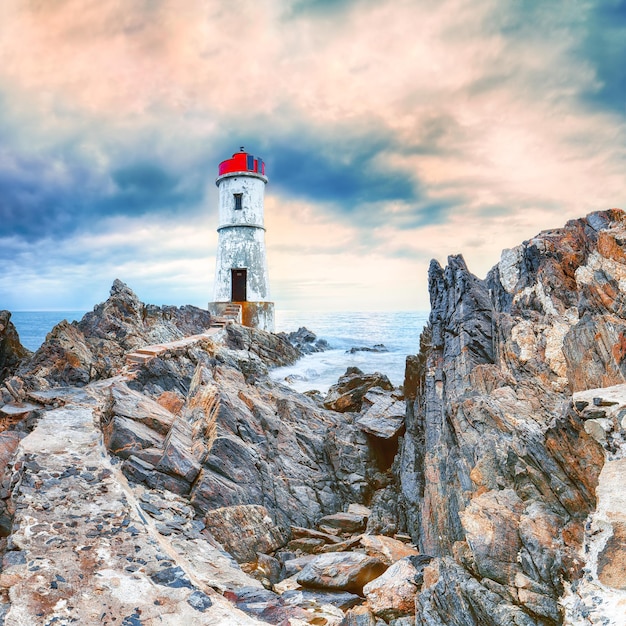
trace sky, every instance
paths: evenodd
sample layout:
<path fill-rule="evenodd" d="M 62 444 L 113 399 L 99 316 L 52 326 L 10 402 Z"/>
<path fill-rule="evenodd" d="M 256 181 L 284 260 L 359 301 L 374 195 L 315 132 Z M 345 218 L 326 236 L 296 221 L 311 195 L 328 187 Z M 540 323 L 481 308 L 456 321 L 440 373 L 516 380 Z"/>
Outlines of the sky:
<path fill-rule="evenodd" d="M 491 0 L 0 0 L 0 310 L 89 309 L 106 298 L 115 277 L 124 281 L 147 303 L 205 306 L 212 297 L 217 232 L 217 166 L 241 147 L 265 160 L 269 179 L 265 200 L 266 243 L 273 301 L 284 310 L 428 310 L 427 268 L 432 257 L 444 265 L 449 254 L 463 254 L 471 271 L 482 278 L 498 261 L 502 250 L 592 211 L 626 206 L 626 0 L 579 1 Z"/>

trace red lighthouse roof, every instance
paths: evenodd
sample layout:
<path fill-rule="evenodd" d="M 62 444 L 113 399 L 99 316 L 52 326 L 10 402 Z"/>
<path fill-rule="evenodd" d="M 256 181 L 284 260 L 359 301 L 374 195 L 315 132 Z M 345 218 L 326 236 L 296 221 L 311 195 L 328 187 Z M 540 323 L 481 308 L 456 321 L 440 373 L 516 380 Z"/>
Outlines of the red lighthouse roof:
<path fill-rule="evenodd" d="M 253 172 L 265 176 L 265 164 L 261 158 L 252 155 L 246 152 L 242 148 L 240 152 L 235 153 L 231 158 L 223 161 L 219 165 L 218 176 L 238 172 Z"/>

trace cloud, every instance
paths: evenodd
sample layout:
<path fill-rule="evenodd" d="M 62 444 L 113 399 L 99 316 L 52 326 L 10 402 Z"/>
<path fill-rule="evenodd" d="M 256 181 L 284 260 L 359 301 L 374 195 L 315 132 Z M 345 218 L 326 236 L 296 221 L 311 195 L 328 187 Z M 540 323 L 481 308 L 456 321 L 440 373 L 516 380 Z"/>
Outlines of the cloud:
<path fill-rule="evenodd" d="M 17 280 L 49 298 L 63 292 L 62 276 L 84 287 L 90 279 L 107 285 L 120 271 L 156 295 L 160 275 L 162 292 L 204 302 L 206 276 L 199 278 L 198 259 L 211 256 L 216 205 L 216 165 L 242 145 L 266 160 L 270 182 L 267 188 L 268 247 L 276 292 L 303 303 L 311 285 L 327 284 L 331 293 L 345 303 L 381 301 L 373 281 L 388 281 L 388 275 L 423 275 L 429 255 L 444 259 L 450 252 L 465 254 L 472 270 L 483 273 L 498 260 L 500 249 L 593 210 L 624 204 L 626 152 L 624 0 L 543 3 L 455 0 L 434 3 L 418 0 L 310 0 L 158 1 L 87 3 L 77 0 L 50 3 L 5 0 L 0 28 L 0 254 L 3 263 L 2 292 L 18 300 Z M 427 300 L 424 280 L 413 277 L 420 289 L 406 297 L 422 304 Z M 350 276 L 355 290 L 343 296 L 346 280 L 331 278 L 337 267 Z M 385 296 L 394 300 L 394 290 L 385 286 Z"/>

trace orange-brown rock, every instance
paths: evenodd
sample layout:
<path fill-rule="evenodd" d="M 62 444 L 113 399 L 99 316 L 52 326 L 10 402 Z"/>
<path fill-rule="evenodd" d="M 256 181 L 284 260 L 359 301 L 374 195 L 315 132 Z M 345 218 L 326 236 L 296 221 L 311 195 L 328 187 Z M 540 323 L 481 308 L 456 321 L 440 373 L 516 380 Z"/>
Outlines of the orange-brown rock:
<path fill-rule="evenodd" d="M 360 544 L 370 556 L 374 556 L 378 558 L 388 565 L 390 565 L 399 560 L 411 556 L 417 556 L 419 553 L 417 549 L 403 542 L 393 538 L 381 535 L 362 535 L 360 538 Z"/>
<path fill-rule="evenodd" d="M 264 507 L 256 505 L 242 505 L 238 506 L 225 507 L 208 511 L 205 517 L 205 523 L 208 531 L 240 562 L 248 562 L 257 560 L 257 552 L 267 553 L 273 551 L 286 544 L 287 538 L 284 530 L 275 524 Z"/>
<path fill-rule="evenodd" d="M 375 615 L 388 621 L 392 619 L 407 615 L 413 615 L 415 611 L 415 601 L 417 592 L 421 585 L 418 581 L 423 575 L 423 564 L 415 565 L 410 558 L 405 558 L 394 563 L 379 577 L 366 584 L 363 589 L 368 605 Z"/>
<path fill-rule="evenodd" d="M 428 275 L 432 310 L 419 355 L 407 361 L 408 412 L 399 465 L 400 493 L 409 531 L 421 552 L 437 557 L 429 567 L 429 582 L 417 596 L 417 626 L 435 626 L 441 623 L 486 626 L 498 624 L 557 624 L 563 619 L 559 599 L 565 589 L 563 583 L 580 575 L 579 551 L 585 519 L 596 505 L 596 488 L 605 458 L 600 444 L 611 446 L 610 428 L 601 419 L 585 421 L 576 411 L 567 408 L 573 391 L 616 384 L 626 378 L 626 215 L 613 209 L 568 222 L 563 228 L 547 231 L 502 254 L 499 264 L 482 281 L 470 273 L 462 257 L 449 257 L 447 268 L 433 261 Z"/>

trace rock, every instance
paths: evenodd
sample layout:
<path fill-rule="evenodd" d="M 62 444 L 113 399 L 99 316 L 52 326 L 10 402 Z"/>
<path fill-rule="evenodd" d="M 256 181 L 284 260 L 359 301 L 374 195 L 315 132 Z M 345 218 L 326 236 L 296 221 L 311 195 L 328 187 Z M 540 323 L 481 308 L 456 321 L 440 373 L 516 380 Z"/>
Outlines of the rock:
<path fill-rule="evenodd" d="M 368 606 L 363 605 L 352 608 L 348 611 L 340 625 L 341 626 L 379 626 L 379 622 Z"/>
<path fill-rule="evenodd" d="M 323 553 L 351 551 L 354 548 L 358 546 L 362 535 L 353 535 L 342 541 L 336 544 L 327 544 L 321 547 L 322 548 L 318 551 Z"/>
<path fill-rule="evenodd" d="M 380 560 L 355 552 L 337 552 L 329 554 L 318 555 L 305 566 L 297 577 L 297 581 L 306 588 L 314 588 L 343 590 L 361 594 L 364 585 L 381 575 L 387 568 Z"/>
<path fill-rule="evenodd" d="M 444 623 L 448 626 L 463 626 L 467 624 L 504 626 L 511 624 L 518 626 L 536 626 L 546 622 L 536 620 L 514 603 L 512 596 L 500 595 L 503 589 L 496 587 L 492 590 L 485 586 L 449 557 L 435 560 L 424 568 L 422 589 L 417 595 L 415 609 L 415 626 L 439 626 Z"/>
<path fill-rule="evenodd" d="M 305 556 L 293 558 L 284 561 L 284 569 L 285 573 L 288 578 L 293 576 L 298 573 L 307 565 L 317 557 L 316 555 L 305 555 Z"/>
<path fill-rule="evenodd" d="M 313 590 L 298 589 L 300 590 L 289 590 L 282 594 L 281 598 L 286 603 L 292 606 L 297 606 L 315 612 L 318 616 L 322 613 L 324 605 L 329 605 L 341 610 L 345 611 L 362 602 L 362 598 L 354 593 L 345 592 L 311 591 Z M 338 614 L 333 611 L 332 615 L 343 619 L 343 612 Z"/>
<path fill-rule="evenodd" d="M 283 366 L 293 364 L 302 354 L 295 348 L 282 336 L 255 329 L 232 324 L 226 327 L 228 347 L 239 351 L 243 350 L 257 355 L 263 363 L 272 367 Z"/>
<path fill-rule="evenodd" d="M 415 566 L 409 558 L 404 558 L 394 563 L 380 576 L 364 586 L 363 591 L 369 606 L 375 615 L 388 621 L 402 616 L 415 614 L 415 601 L 417 592 L 420 586 L 416 581 L 421 574 L 419 568 Z"/>
<path fill-rule="evenodd" d="M 31 355 L 32 353 L 21 344 L 17 331 L 11 320 L 11 313 L 6 310 L 0 310 L 0 383 L 15 373 L 21 361 Z"/>
<path fill-rule="evenodd" d="M 338 537 L 331 534 L 321 532 L 317 530 L 293 526 L 291 528 L 291 532 L 294 539 L 309 538 L 321 540 L 324 543 L 335 544 L 341 541 Z"/>
<path fill-rule="evenodd" d="M 157 403 L 172 414 L 177 415 L 179 414 L 185 403 L 185 397 L 180 392 L 170 391 L 165 391 L 157 397 Z"/>
<path fill-rule="evenodd" d="M 288 538 L 283 529 L 276 526 L 264 507 L 253 505 L 241 505 L 237 506 L 220 508 L 207 512 L 204 520 L 208 530 L 226 549 L 239 562 L 247 562 L 256 560 L 258 552 L 269 553 L 286 544 Z"/>
<path fill-rule="evenodd" d="M 138 451 L 127 458 L 122 465 L 122 469 L 125 475 L 134 482 L 143 483 L 153 489 L 163 490 L 165 489 L 175 494 L 185 496 L 189 494 L 191 487 L 190 483 L 183 478 L 178 476 L 173 476 L 159 471 L 150 463 L 144 460 L 139 456 L 143 451 Z"/>
<path fill-rule="evenodd" d="M 192 428 L 189 423 L 179 418 L 176 418 L 164 442 L 163 449 L 163 453 L 156 467 L 158 471 L 182 478 L 189 483 L 193 483 L 197 477 L 201 470 L 201 465 L 194 456 L 192 449 Z"/>
<path fill-rule="evenodd" d="M 366 347 L 368 346 L 360 347 L 353 347 L 346 351 L 346 354 L 354 354 L 360 352 L 365 352 L 382 353 L 390 351 L 382 344 L 376 344 L 372 347 Z"/>
<path fill-rule="evenodd" d="M 173 341 L 201 333 L 210 327 L 211 318 L 208 312 L 192 306 L 176 307 L 169 306 L 159 307 L 142 303 L 128 286 L 116 279 L 112 286 L 109 299 L 96 307 L 78 322 L 62 322 L 53 328 L 42 345 L 28 362 L 20 366 L 18 374 L 28 382 L 30 388 L 43 389 L 47 385 L 84 385 L 91 381 L 111 377 L 125 365 L 126 354 L 144 346 Z"/>
<path fill-rule="evenodd" d="M 113 415 L 110 419 L 103 422 L 103 430 L 105 442 L 109 450 L 114 454 L 122 459 L 126 459 L 133 454 L 146 448 L 163 447 L 164 437 L 155 431 L 141 423 L 128 418 Z"/>
<path fill-rule="evenodd" d="M 381 560 L 388 566 L 401 559 L 411 556 L 416 556 L 420 553 L 415 548 L 393 538 L 381 535 L 363 535 L 360 539 L 360 543 L 366 551 L 368 555 L 373 556 Z"/>
<path fill-rule="evenodd" d="M 622 212 L 615 210 L 596 213 L 543 233 L 502 254 L 500 262 L 482 281 L 470 273 L 462 257 L 451 256 L 445 269 L 433 261 L 428 272 L 432 314 L 420 340 L 420 355 L 408 359 L 404 389 L 407 397 L 406 430 L 394 465 L 402 515 L 406 515 L 407 529 L 421 551 L 438 557 L 428 568 L 431 582 L 418 592 L 416 623 L 431 626 L 560 623 L 559 599 L 565 591 L 564 582 L 581 591 L 567 606 L 586 605 L 599 623 L 604 619 L 582 574 L 580 559 L 584 522 L 596 506 L 598 480 L 605 461 L 603 449 L 614 456 L 619 448 L 614 432 L 619 419 L 609 417 L 613 399 L 593 404 L 602 394 L 594 392 L 570 405 L 572 391 L 621 383 L 626 372 L 626 294 L 623 289 L 626 218 Z"/>
<path fill-rule="evenodd" d="M 10 536 L 12 529 L 14 506 L 10 499 L 11 495 L 10 485 L 11 483 L 11 470 L 10 465 L 14 457 L 21 439 L 26 436 L 26 433 L 11 431 L 0 432 L 0 537 L 6 537 Z"/>
<path fill-rule="evenodd" d="M 340 377 L 338 383 L 330 387 L 328 392 L 324 401 L 324 406 L 329 409 L 340 412 L 355 411 L 360 411 L 364 397 L 369 390 L 373 388 L 378 387 L 384 390 L 392 390 L 393 388 L 388 378 L 384 375 L 379 373 L 369 374 L 364 374 L 358 367 L 349 367 L 344 375 Z"/>
<path fill-rule="evenodd" d="M 279 596 L 272 591 L 255 588 L 243 587 L 225 593 L 225 597 L 242 611 L 262 621 L 261 623 L 280 624 L 299 623 L 295 620 L 302 620 L 300 623 L 307 624 L 309 615 L 306 611 L 296 606 L 290 606 Z"/>
<path fill-rule="evenodd" d="M 131 419 L 142 424 L 164 436 L 168 434 L 174 422 L 175 417 L 170 411 L 162 407 L 160 403 L 156 402 L 149 397 L 131 389 L 124 382 L 117 382 L 110 386 L 110 402 L 108 408 L 108 416 L 115 415 Z"/>
<path fill-rule="evenodd" d="M 272 584 L 279 582 L 281 574 L 282 566 L 280 562 L 275 558 L 267 554 L 257 553 L 257 570 L 263 573 L 267 579 Z"/>
<path fill-rule="evenodd" d="M 399 502 L 400 498 L 395 485 L 387 485 L 382 487 L 375 492 L 371 502 L 372 512 L 368 520 L 366 530 L 369 535 L 380 535 L 393 536 L 397 534 L 400 517 Z M 409 544 L 411 540 L 409 536 Z"/>
<path fill-rule="evenodd" d="M 517 562 L 521 544 L 519 534 L 520 518 L 525 506 L 515 491 L 508 489 L 499 491 L 490 491 L 475 497 L 460 515 L 466 538 L 471 547 L 473 563 L 481 577 L 488 578 L 505 585 L 514 585 L 516 574 L 521 571 Z"/>
<path fill-rule="evenodd" d="M 180 623 L 204 625 L 233 624 L 251 626 L 257 622 L 236 609 L 211 588 L 227 590 L 231 585 L 252 586 L 259 584 L 235 568 L 223 552 L 215 548 L 198 532 L 194 533 L 191 506 L 168 492 L 149 495 L 144 487 L 128 484 L 104 447 L 96 413 L 106 403 L 108 395 L 102 388 L 90 386 L 90 394 L 64 395 L 65 405 L 44 409 L 33 430 L 21 439 L 14 458 L 9 452 L 0 461 L 9 460 L 11 503 L 15 515 L 8 538 L 0 542 L 3 549 L 8 544 L 11 549 L 3 555 L 0 581 L 3 597 L 10 601 L 4 615 L 6 624 L 75 623 L 157 623 L 170 614 Z M 0 441 L 12 438 L 11 450 L 18 436 L 14 433 L 0 433 Z M 148 518 L 156 514 L 160 521 L 152 524 Z M 161 525 L 169 534 L 160 534 Z"/>
<path fill-rule="evenodd" d="M 297 331 L 287 333 L 278 333 L 278 336 L 285 339 L 297 349 L 301 354 L 310 354 L 327 350 L 331 347 L 325 339 L 318 339 L 315 333 L 304 327 L 300 327 Z"/>
<path fill-rule="evenodd" d="M 350 503 L 347 510 L 347 513 L 352 514 L 361 515 L 366 518 L 369 518 L 372 512 L 370 508 L 361 504 L 355 503 Z"/>
<path fill-rule="evenodd" d="M 377 400 L 356 422 L 357 426 L 367 433 L 378 438 L 385 439 L 391 439 L 396 437 L 400 434 L 404 427 L 405 407 L 405 402 L 396 400 L 389 396 L 381 396 Z"/>
<path fill-rule="evenodd" d="M 367 522 L 367 516 L 361 513 L 348 513 L 341 512 L 325 516 L 318 521 L 318 526 L 332 529 L 336 529 L 344 533 L 351 533 L 363 531 Z"/>
<path fill-rule="evenodd" d="M 299 550 L 305 553 L 309 554 L 316 553 L 320 551 L 319 549 L 327 543 L 322 539 L 308 538 L 304 538 L 294 539 L 289 542 L 287 546 L 289 550 L 293 550 L 294 551 Z"/>
<path fill-rule="evenodd" d="M 374 470 L 374 458 L 365 436 L 354 425 L 345 423 L 338 414 L 321 409 L 307 398 L 285 387 L 265 380 L 249 386 L 241 373 L 230 367 L 218 365 L 206 369 L 202 385 L 215 387 L 216 400 L 207 425 L 215 433 L 203 464 L 203 469 L 193 487 L 191 498 L 199 513 L 215 508 L 243 504 L 262 504 L 285 530 L 292 526 L 312 526 L 322 515 L 339 510 L 349 502 L 362 501 L 367 497 L 369 486 L 368 477 Z"/>

